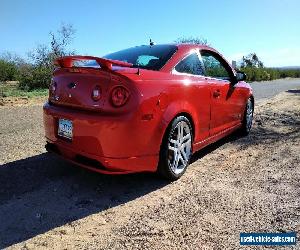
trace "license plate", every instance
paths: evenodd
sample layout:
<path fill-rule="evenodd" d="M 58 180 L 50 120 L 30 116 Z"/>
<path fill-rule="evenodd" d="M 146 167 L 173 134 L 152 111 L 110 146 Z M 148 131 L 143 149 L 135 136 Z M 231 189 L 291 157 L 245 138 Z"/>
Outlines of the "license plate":
<path fill-rule="evenodd" d="M 73 135 L 73 126 L 72 121 L 64 119 L 59 119 L 58 126 L 58 135 L 60 136 L 71 140 Z"/>

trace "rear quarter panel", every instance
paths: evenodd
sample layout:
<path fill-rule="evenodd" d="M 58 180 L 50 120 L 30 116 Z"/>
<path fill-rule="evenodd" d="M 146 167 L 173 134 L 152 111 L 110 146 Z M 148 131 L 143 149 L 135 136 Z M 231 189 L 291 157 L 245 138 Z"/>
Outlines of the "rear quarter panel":
<path fill-rule="evenodd" d="M 193 121 L 191 121 L 194 131 L 194 142 L 200 141 L 206 138 L 209 134 L 210 106 L 210 91 L 203 77 L 194 76 L 173 75 L 169 73 L 155 72 L 152 73 L 148 71 L 143 75 L 145 71 L 139 76 L 137 75 L 134 76 L 137 87 L 140 93 L 139 116 L 142 117 L 148 114 L 153 115 L 153 119 L 149 121 L 141 121 L 144 122 L 153 123 L 152 124 L 147 131 L 148 133 L 145 139 L 145 143 L 149 145 L 153 145 L 154 149 L 158 154 L 159 148 L 166 130 L 174 118 L 180 114 L 184 113 Z"/>

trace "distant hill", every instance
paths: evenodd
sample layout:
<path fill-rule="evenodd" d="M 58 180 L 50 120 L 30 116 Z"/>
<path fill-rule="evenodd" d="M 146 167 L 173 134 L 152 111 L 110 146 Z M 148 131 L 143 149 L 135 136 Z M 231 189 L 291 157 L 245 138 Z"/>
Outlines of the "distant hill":
<path fill-rule="evenodd" d="M 286 69 L 284 70 L 294 69 L 298 70 L 299 69 L 300 71 L 300 66 L 284 66 L 282 67 L 272 67 L 270 68 L 279 69 Z"/>

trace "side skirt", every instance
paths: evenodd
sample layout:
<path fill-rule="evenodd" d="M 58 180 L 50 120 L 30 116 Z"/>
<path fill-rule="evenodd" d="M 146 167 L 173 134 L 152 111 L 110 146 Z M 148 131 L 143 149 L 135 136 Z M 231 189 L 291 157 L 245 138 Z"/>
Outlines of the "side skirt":
<path fill-rule="evenodd" d="M 234 131 L 240 128 L 243 125 L 240 123 L 232 127 L 226 129 L 217 134 L 207 138 L 207 139 L 204 140 L 196 143 L 193 146 L 193 153 L 200 150 L 208 145 L 213 143 L 230 134 Z"/>

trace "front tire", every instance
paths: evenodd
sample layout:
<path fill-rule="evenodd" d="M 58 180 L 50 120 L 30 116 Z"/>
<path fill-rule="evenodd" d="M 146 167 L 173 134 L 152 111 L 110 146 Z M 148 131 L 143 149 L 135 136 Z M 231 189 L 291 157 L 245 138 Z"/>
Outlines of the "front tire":
<path fill-rule="evenodd" d="M 245 136 L 249 134 L 252 127 L 253 118 L 253 114 L 254 108 L 253 102 L 250 97 L 247 101 L 247 102 L 244 114 L 244 118 L 242 123 L 241 134 Z"/>
<path fill-rule="evenodd" d="M 193 131 L 190 123 L 188 119 L 183 116 L 179 116 L 173 120 L 164 137 L 161 148 L 160 154 L 160 158 L 158 168 L 158 173 L 165 178 L 173 181 L 178 179 L 185 173 L 186 169 L 189 164 L 192 154 Z"/>

